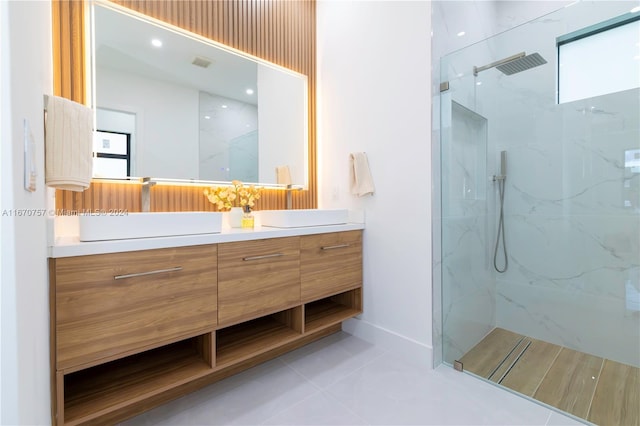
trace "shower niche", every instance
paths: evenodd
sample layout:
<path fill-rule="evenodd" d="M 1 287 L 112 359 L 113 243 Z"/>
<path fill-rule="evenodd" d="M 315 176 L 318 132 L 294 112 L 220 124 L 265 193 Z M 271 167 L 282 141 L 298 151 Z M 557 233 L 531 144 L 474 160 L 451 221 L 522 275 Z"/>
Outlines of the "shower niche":
<path fill-rule="evenodd" d="M 487 145 L 487 119 L 473 111 L 452 100 L 451 105 L 451 125 L 451 141 L 448 152 L 442 152 L 449 158 L 444 158 L 445 162 L 453 167 L 448 170 L 448 192 L 451 196 L 452 207 L 458 200 L 486 200 L 487 171 L 486 167 Z"/>

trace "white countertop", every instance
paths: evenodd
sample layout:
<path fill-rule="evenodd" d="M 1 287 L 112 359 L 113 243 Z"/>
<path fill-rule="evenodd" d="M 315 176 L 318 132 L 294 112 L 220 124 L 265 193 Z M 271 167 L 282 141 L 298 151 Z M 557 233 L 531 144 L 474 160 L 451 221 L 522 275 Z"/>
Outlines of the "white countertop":
<path fill-rule="evenodd" d="M 48 257 L 56 258 L 120 252 L 198 245 L 283 237 L 329 233 L 364 229 L 364 223 L 347 223 L 349 224 L 320 226 L 297 228 L 283 228 L 263 227 L 259 226 L 253 229 L 231 228 L 223 228 L 221 233 L 203 234 L 179 236 L 86 242 L 81 242 L 77 236 L 64 236 L 55 238 L 54 243 L 48 247 Z"/>

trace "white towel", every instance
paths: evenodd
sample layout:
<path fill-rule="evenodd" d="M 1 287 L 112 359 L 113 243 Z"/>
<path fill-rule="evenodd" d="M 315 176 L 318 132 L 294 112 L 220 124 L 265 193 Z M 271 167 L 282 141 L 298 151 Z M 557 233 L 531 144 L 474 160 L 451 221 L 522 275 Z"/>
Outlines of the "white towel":
<path fill-rule="evenodd" d="M 289 185 L 293 184 L 292 183 L 289 166 L 284 165 L 286 166 L 280 166 L 276 167 L 276 176 L 277 184 Z"/>
<path fill-rule="evenodd" d="M 89 188 L 92 176 L 92 139 L 93 115 L 91 109 L 81 104 L 60 97 L 48 96 L 47 113 L 45 129 L 46 133 L 45 156 L 45 183 L 51 187 L 79 192 Z"/>
<path fill-rule="evenodd" d="M 373 195 L 375 190 L 366 153 L 362 152 L 350 153 L 350 186 L 351 194 L 361 197 L 368 195 Z"/>

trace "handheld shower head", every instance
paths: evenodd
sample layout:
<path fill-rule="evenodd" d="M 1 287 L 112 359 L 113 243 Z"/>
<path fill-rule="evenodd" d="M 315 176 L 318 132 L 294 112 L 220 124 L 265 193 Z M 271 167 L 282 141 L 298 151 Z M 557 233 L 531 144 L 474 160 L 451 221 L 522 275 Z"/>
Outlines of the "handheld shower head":
<path fill-rule="evenodd" d="M 492 181 L 502 181 L 506 179 L 507 173 L 507 151 L 502 150 L 500 156 L 500 174 L 498 175 L 493 175 L 491 178 Z"/>

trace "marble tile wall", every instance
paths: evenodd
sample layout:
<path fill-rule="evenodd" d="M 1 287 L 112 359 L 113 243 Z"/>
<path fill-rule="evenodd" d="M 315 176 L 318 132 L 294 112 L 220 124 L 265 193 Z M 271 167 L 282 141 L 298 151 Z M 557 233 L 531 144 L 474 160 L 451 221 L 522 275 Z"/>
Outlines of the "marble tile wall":
<path fill-rule="evenodd" d="M 520 143 L 508 148 L 511 168 L 507 188 L 508 196 L 506 222 L 510 269 L 504 274 L 497 276 L 497 325 L 550 342 L 636 366 L 640 365 L 640 314 L 634 302 L 640 288 L 637 272 L 640 268 L 640 174 L 628 160 L 625 165 L 625 154 L 640 149 L 639 127 L 640 91 L 636 89 L 557 106 L 548 114 L 540 114 L 537 124 L 548 129 L 555 129 L 555 136 L 545 138 L 525 128 L 519 138 Z"/>

